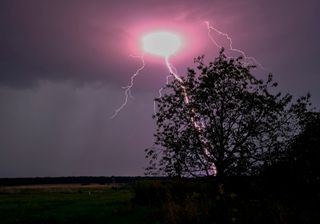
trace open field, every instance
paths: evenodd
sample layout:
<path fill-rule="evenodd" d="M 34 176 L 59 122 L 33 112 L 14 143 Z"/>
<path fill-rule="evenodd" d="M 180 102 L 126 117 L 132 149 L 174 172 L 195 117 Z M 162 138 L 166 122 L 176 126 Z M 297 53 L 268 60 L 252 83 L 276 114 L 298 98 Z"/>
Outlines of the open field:
<path fill-rule="evenodd" d="M 53 184 L 31 184 L 10 186 L 6 185 L 0 186 L 0 224 L 25 223 L 29 224 L 90 223 L 120 223 L 138 223 L 195 224 L 214 223 L 218 224 L 237 223 L 319 223 L 320 217 L 319 203 L 320 199 L 319 186 L 319 179 L 304 181 L 277 179 L 268 179 L 248 177 L 230 178 L 221 179 L 175 179 L 141 180 L 127 184 L 123 183 L 103 184 L 75 183 Z"/>
<path fill-rule="evenodd" d="M 39 184 L 35 185 L 28 185 L 8 186 L 4 186 L 0 187 L 0 193 L 20 193 L 27 190 L 33 191 L 54 192 L 65 192 L 63 193 L 70 192 L 87 191 L 89 194 L 91 190 L 96 192 L 100 190 L 104 191 L 104 190 L 112 188 L 113 189 L 118 189 L 122 186 L 119 184 L 110 184 L 106 185 L 96 184 Z"/>
<path fill-rule="evenodd" d="M 151 209 L 145 207 L 131 204 L 133 193 L 131 189 L 117 185 L 107 185 L 91 184 L 87 185 L 75 184 L 57 184 L 53 185 L 45 185 L 11 186 L 0 187 L 0 224 L 15 223 L 99 223 L 143 223 L 146 219 L 150 220 Z"/>

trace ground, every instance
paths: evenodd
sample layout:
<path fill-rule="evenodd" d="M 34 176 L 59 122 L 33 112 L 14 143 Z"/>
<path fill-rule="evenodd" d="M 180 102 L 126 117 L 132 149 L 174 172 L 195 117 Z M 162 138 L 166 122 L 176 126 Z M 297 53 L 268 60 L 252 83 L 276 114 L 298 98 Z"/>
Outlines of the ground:
<path fill-rule="evenodd" d="M 169 224 L 195 224 L 214 223 L 218 224 L 239 223 L 259 223 L 263 224 L 278 223 L 320 223 L 320 212 L 319 208 L 320 196 L 319 190 L 320 186 L 319 178 L 298 179 L 292 180 L 283 177 L 279 178 L 271 177 L 260 178 L 256 177 L 231 177 L 223 179 L 172 179 L 144 180 L 123 184 L 91 184 L 87 182 L 83 184 L 45 184 L 22 186 L 0 186 L 0 224 L 11 224 L 15 223 L 24 224 L 67 224 L 96 223 L 121 224 L 128 223 L 132 224 L 143 223 L 158 224 L 162 223 Z"/>

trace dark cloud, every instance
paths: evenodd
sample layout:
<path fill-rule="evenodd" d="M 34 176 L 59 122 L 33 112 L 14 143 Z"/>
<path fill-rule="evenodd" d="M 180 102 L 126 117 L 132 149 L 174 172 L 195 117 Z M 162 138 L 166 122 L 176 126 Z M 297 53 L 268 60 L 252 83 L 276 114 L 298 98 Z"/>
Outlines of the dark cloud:
<path fill-rule="evenodd" d="M 131 102 L 126 109 L 116 119 L 110 120 L 111 108 L 115 108 L 122 99 L 122 95 L 113 87 L 107 86 L 88 85 L 81 87 L 72 87 L 68 84 L 60 84 L 48 82 L 42 84 L 37 90 L 27 89 L 14 90 L 8 88 L 0 90 L 0 105 L 4 106 L 0 112 L 0 133 L 1 139 L 0 162 L 0 176 L 42 176 L 81 175 L 143 175 L 143 168 L 146 164 L 144 160 L 144 149 L 152 144 L 153 125 L 145 125 L 151 124 L 152 104 L 152 94 L 146 95 L 136 94 L 135 106 Z"/>
<path fill-rule="evenodd" d="M 116 54 L 115 50 L 110 51 L 108 46 L 102 46 L 99 50 L 96 45 L 99 38 L 105 38 L 106 43 L 113 44 L 110 40 L 112 31 L 106 32 L 99 27 L 95 27 L 93 20 L 95 13 L 85 9 L 86 5 L 77 4 L 73 1 L 66 3 L 51 1 L 37 1 L 37 5 L 31 2 L 19 1 L 15 4 L 13 3 L 1 8 L 5 12 L 0 24 L 3 33 L 1 43 L 1 76 L 0 81 L 21 85 L 30 83 L 40 80 L 62 80 L 71 79 L 88 81 L 100 79 L 102 80 L 115 72 L 112 68 L 118 64 L 120 56 Z M 112 38 L 116 38 L 121 41 L 118 33 L 113 33 Z M 100 53 L 103 50 L 110 53 L 109 55 Z"/>

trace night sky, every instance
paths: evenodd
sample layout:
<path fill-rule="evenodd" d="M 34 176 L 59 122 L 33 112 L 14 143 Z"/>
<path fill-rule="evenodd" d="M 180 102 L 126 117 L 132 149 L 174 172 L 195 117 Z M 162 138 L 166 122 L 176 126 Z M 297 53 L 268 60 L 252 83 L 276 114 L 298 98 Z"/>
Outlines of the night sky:
<path fill-rule="evenodd" d="M 0 0 L 0 177 L 67 176 L 90 175 L 143 175 L 147 162 L 144 156 L 144 149 L 152 145 L 155 125 L 152 119 L 153 109 L 153 99 L 158 96 L 158 91 L 165 83 L 165 77 L 169 74 L 162 58 L 145 55 L 146 68 L 136 77 L 132 92 L 133 97 L 126 106 L 113 120 L 109 118 L 122 103 L 125 97 L 122 87 L 128 85 L 131 76 L 141 65 L 141 59 L 129 57 L 133 54 L 141 54 L 139 39 L 146 31 L 157 28 L 174 30 L 182 32 L 187 41 L 183 49 L 172 58 L 171 62 L 177 67 L 179 74 L 185 75 L 188 67 L 193 67 L 193 58 L 204 53 L 209 61 L 218 54 L 218 49 L 209 40 L 204 20 L 232 37 L 234 47 L 245 51 L 247 55 L 253 56 L 266 68 L 255 71 L 258 78 L 265 78 L 270 71 L 279 83 L 279 90 L 298 96 L 310 92 L 314 106 L 320 108 L 320 75 L 319 71 L 320 59 L 320 31 L 319 27 L 320 15 L 320 2 L 316 0 L 299 1 L 295 0 L 256 0 L 228 1 L 208 0 L 189 1 L 167 0 L 158 1 L 146 0 L 137 1 L 123 0 L 114 1 L 50 0 Z M 217 41 L 228 49 L 228 42 L 225 38 L 217 36 Z M 235 52 L 227 51 L 230 55 Z"/>

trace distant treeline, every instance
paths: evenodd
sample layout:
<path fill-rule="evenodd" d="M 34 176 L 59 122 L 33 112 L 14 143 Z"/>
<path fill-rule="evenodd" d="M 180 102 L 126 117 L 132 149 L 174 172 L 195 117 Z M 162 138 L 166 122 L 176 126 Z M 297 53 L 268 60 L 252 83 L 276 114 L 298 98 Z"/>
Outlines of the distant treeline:
<path fill-rule="evenodd" d="M 8 186 L 31 185 L 54 184 L 81 184 L 85 185 L 92 184 L 113 184 L 111 183 L 119 184 L 134 183 L 132 182 L 143 180 L 154 180 L 167 179 L 163 177 L 153 177 L 131 176 L 115 176 L 107 177 L 101 176 L 97 177 L 91 176 L 73 176 L 71 177 L 45 177 L 23 178 L 0 178 L 0 186 Z"/>

